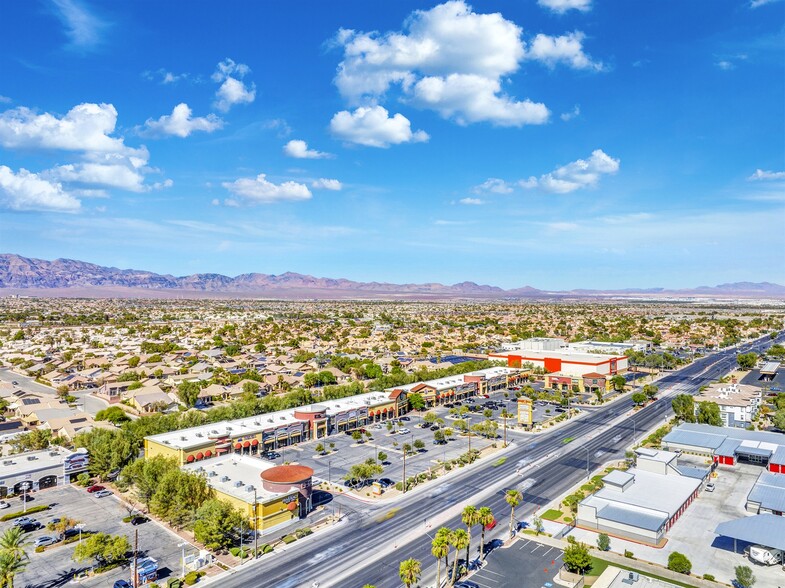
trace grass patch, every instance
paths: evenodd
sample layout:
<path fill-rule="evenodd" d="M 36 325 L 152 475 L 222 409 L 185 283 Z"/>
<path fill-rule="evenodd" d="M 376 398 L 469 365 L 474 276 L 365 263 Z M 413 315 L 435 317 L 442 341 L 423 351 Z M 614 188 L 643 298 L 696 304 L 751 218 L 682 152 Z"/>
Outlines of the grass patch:
<path fill-rule="evenodd" d="M 385 514 L 381 516 L 376 519 L 376 522 L 381 523 L 390 519 L 396 515 L 399 509 L 397 508 L 393 508 L 385 513 Z"/>
<path fill-rule="evenodd" d="M 591 559 L 591 572 L 586 576 L 599 576 L 609 565 L 625 570 L 638 572 L 651 578 L 686 588 L 695 588 L 692 584 L 683 583 L 672 579 L 642 571 L 640 568 L 633 567 L 611 562 L 592 556 Z"/>
<path fill-rule="evenodd" d="M 39 505 L 27 508 L 26 512 L 19 511 L 17 512 L 9 513 L 0 517 L 0 521 L 6 521 L 36 513 L 51 509 L 50 508 L 50 505 Z"/>
<path fill-rule="evenodd" d="M 507 458 L 506 457 L 502 457 L 490 465 L 492 465 L 492 467 L 497 467 L 502 465 L 506 462 Z"/>
<path fill-rule="evenodd" d="M 576 438 L 573 437 L 566 437 L 568 438 L 564 438 L 562 441 L 563 444 L 567 444 L 571 442 Z"/>
<path fill-rule="evenodd" d="M 541 514 L 540 518 L 545 520 L 554 521 L 560 518 L 563 514 L 560 510 L 550 509 Z"/>

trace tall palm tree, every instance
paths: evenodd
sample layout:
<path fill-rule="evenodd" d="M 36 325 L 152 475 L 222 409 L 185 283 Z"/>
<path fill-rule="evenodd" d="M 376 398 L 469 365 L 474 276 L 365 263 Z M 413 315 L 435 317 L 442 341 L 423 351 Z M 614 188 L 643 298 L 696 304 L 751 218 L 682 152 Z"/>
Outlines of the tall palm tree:
<path fill-rule="evenodd" d="M 453 569 L 451 585 L 455 584 L 457 580 L 458 561 L 460 553 L 463 549 L 468 549 L 469 543 L 469 536 L 467 532 L 462 529 L 456 529 L 450 533 L 450 542 L 456 550 Z"/>
<path fill-rule="evenodd" d="M 19 557 L 6 552 L 0 552 L 0 586 L 7 588 L 14 588 L 14 576 L 24 571 L 27 566 L 27 561 Z"/>
<path fill-rule="evenodd" d="M 451 536 L 452 530 L 446 527 L 440 527 L 436 533 L 436 537 L 441 537 L 446 540 L 449 546 L 451 543 Z M 449 568 L 448 567 L 448 557 L 449 556 L 445 555 L 445 569 Z"/>
<path fill-rule="evenodd" d="M 437 587 L 441 587 L 441 565 L 442 559 L 446 559 L 448 555 L 450 546 L 449 541 L 449 536 L 437 533 L 432 542 L 432 550 L 431 548 L 432 555 L 437 559 Z"/>
<path fill-rule="evenodd" d="M 421 573 L 421 561 L 411 558 L 400 562 L 399 575 L 404 585 L 409 588 L 419 580 Z"/>
<path fill-rule="evenodd" d="M 14 526 L 4 532 L 0 538 L 0 554 L 6 554 L 20 560 L 27 560 L 27 554 L 24 548 L 27 542 L 23 531 L 20 527 Z"/>
<path fill-rule="evenodd" d="M 481 507 L 478 511 L 478 521 L 481 526 L 481 536 L 480 555 L 480 559 L 482 559 L 484 555 L 484 538 L 486 526 L 492 524 L 495 520 L 492 510 L 488 507 Z"/>
<path fill-rule="evenodd" d="M 511 538 L 513 533 L 514 513 L 515 508 L 522 502 L 523 498 L 522 494 L 519 490 L 515 489 L 508 489 L 505 495 L 505 499 L 508 504 L 511 508 L 510 521 L 510 536 Z"/>
<path fill-rule="evenodd" d="M 467 526 L 467 531 L 468 539 L 466 547 L 466 563 L 468 568 L 471 539 L 471 528 L 479 523 L 477 507 L 469 505 L 463 509 L 461 517 L 462 522 Z"/>

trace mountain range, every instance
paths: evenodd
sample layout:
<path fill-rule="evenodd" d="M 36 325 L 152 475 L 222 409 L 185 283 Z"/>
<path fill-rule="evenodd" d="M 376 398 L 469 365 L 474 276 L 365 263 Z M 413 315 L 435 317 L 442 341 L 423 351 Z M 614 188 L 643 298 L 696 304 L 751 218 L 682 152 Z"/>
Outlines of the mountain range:
<path fill-rule="evenodd" d="M 177 276 L 146 271 L 102 266 L 77 260 L 59 259 L 51 261 L 25 257 L 15 254 L 0 254 L 0 293 L 60 296 L 124 297 L 231 296 L 299 299 L 304 298 L 333 299 L 368 298 L 385 299 L 446 299 L 467 298 L 484 299 L 633 296 L 638 297 L 714 297 L 785 298 L 785 286 L 766 282 L 740 282 L 678 290 L 659 288 L 642 289 L 546 291 L 528 286 L 506 290 L 496 286 L 482 285 L 470 281 L 447 285 L 438 283 L 400 284 L 377 282 L 359 282 L 341 278 L 324 278 L 290 272 L 277 275 L 249 273 L 233 277 L 212 273 Z"/>

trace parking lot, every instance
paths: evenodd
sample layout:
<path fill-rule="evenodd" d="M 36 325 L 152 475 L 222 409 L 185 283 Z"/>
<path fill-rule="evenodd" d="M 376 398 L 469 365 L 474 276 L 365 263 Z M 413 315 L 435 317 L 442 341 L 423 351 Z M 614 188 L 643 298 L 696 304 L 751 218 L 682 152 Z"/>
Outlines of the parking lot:
<path fill-rule="evenodd" d="M 705 573 L 713 574 L 718 581 L 730 584 L 735 575 L 734 566 L 746 565 L 752 568 L 760 586 L 782 586 L 785 582 L 785 573 L 780 566 L 762 566 L 748 560 L 743 554 L 746 543 L 739 541 L 737 547 L 739 553 L 734 553 L 733 539 L 715 536 L 714 530 L 719 523 L 751 515 L 745 511 L 746 497 L 763 468 L 740 463 L 733 468 L 719 468 L 714 492 L 702 491 L 699 498 L 693 502 L 667 534 L 668 541 L 664 548 L 658 549 L 611 537 L 611 550 L 617 553 L 623 553 L 625 549 L 632 551 L 636 558 L 666 566 L 669 554 L 674 551 L 682 552 L 692 563 L 692 573 L 699 576 Z M 571 534 L 590 545 L 596 545 L 597 533 L 576 528 Z"/>
<path fill-rule="evenodd" d="M 531 540 L 522 539 L 512 544 L 509 548 L 497 549 L 488 557 L 486 565 L 480 570 L 472 575 L 469 580 L 476 583 L 482 588 L 548 588 L 554 585 L 553 579 L 562 565 L 563 551 Z"/>
<path fill-rule="evenodd" d="M 32 546 L 37 537 L 55 534 L 44 527 L 56 517 L 68 517 L 84 524 L 84 531 L 126 535 L 132 547 L 134 543 L 134 531 L 138 530 L 139 557 L 152 557 L 159 561 L 160 577 L 166 578 L 172 571 L 179 576 L 181 561 L 181 549 L 177 546 L 180 539 L 152 521 L 136 526 L 121 521 L 129 513 L 114 496 L 98 498 L 82 489 L 72 486 L 62 486 L 34 493 L 34 499 L 29 506 L 48 504 L 53 507 L 49 510 L 29 515 L 45 526 L 38 530 L 27 533 L 29 543 L 27 549 L 30 559 L 27 569 L 16 577 L 15 586 L 31 588 L 53 588 L 66 585 L 73 578 L 74 574 L 87 569 L 92 565 L 93 561 L 77 562 L 72 558 L 77 542 L 66 545 L 59 544 L 48 547 L 43 553 L 35 553 Z M 92 587 L 112 586 L 115 580 L 130 579 L 129 567 L 125 566 L 82 581 L 80 585 Z M 0 522 L 0 533 L 13 526 L 13 521 Z M 22 505 L 14 500 L 11 506 L 15 510 Z"/>
<path fill-rule="evenodd" d="M 490 401 L 498 403 L 497 407 L 492 409 L 493 417 L 499 424 L 497 439 L 484 438 L 474 434 L 471 438 L 471 449 L 483 449 L 496 442 L 500 447 L 503 434 L 503 427 L 500 412 L 505 409 L 516 416 L 507 420 L 508 432 L 508 442 L 529 434 L 517 427 L 517 406 L 512 392 L 507 400 L 502 391 L 498 391 L 487 399 L 479 397 L 453 405 L 459 411 L 461 406 L 479 407 L 465 416 L 453 416 L 449 414 L 449 407 L 441 406 L 403 416 L 393 430 L 388 430 L 386 423 L 378 423 L 365 428 L 373 437 L 362 443 L 355 441 L 350 434 L 335 434 L 325 439 L 316 440 L 277 450 L 280 455 L 274 460 L 278 463 L 285 461 L 295 461 L 313 468 L 315 472 L 315 477 L 341 484 L 352 466 L 383 453 L 387 455 L 384 472 L 379 478 L 388 478 L 395 482 L 401 481 L 403 474 L 403 444 L 413 445 L 418 439 L 424 443 L 423 449 L 406 457 L 406 472 L 407 478 L 427 470 L 439 462 L 454 459 L 465 453 L 469 447 L 469 437 L 458 434 L 452 423 L 460 417 L 473 425 L 485 420 L 483 404 Z M 424 426 L 424 414 L 432 411 L 443 423 L 441 430 L 453 428 L 454 434 L 443 444 L 434 444 L 436 431 Z M 535 420 L 555 415 L 555 405 L 535 404 Z M 326 455 L 317 455 L 315 448 L 320 443 L 330 452 Z"/>

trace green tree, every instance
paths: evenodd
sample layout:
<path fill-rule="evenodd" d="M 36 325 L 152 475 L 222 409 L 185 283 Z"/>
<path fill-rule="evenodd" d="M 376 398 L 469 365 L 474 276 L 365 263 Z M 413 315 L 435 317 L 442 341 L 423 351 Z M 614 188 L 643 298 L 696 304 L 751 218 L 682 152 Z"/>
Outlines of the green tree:
<path fill-rule="evenodd" d="M 244 394 L 257 395 L 261 386 L 257 382 L 251 381 L 244 381 L 242 388 Z"/>
<path fill-rule="evenodd" d="M 468 539 L 466 547 L 466 561 L 468 565 L 470 557 L 471 531 L 472 527 L 479 524 L 479 513 L 476 507 L 468 504 L 463 510 L 460 518 L 467 528 L 467 535 Z"/>
<path fill-rule="evenodd" d="M 117 425 L 130 420 L 130 419 L 123 409 L 118 406 L 111 406 L 96 413 L 95 420 L 100 421 L 109 421 L 116 425 Z"/>
<path fill-rule="evenodd" d="M 14 579 L 16 575 L 24 572 L 28 564 L 27 558 L 20 558 L 4 552 L 0 552 L 0 586 L 10 588 L 14 588 Z"/>
<path fill-rule="evenodd" d="M 573 536 L 569 536 L 567 540 L 568 546 L 564 549 L 563 558 L 564 563 L 569 572 L 578 573 L 583 573 L 591 567 L 591 556 L 587 545 L 576 540 Z"/>
<path fill-rule="evenodd" d="M 772 417 L 772 422 L 775 427 L 781 431 L 785 431 L 785 409 L 781 409 L 776 411 Z"/>
<path fill-rule="evenodd" d="M 408 401 L 411 408 L 418 411 L 424 409 L 426 405 L 425 401 L 422 395 L 417 393 L 413 393 L 408 395 Z"/>
<path fill-rule="evenodd" d="M 642 392 L 650 399 L 654 399 L 659 391 L 658 386 L 651 384 L 647 384 L 643 386 Z"/>
<path fill-rule="evenodd" d="M 215 550 L 231 547 L 236 530 L 241 527 L 250 528 L 249 522 L 243 516 L 240 511 L 235 509 L 227 502 L 216 499 L 208 499 L 196 510 L 196 521 L 194 525 L 194 536 L 196 540 L 202 542 L 208 549 Z"/>
<path fill-rule="evenodd" d="M 205 501 L 213 497 L 213 491 L 208 485 L 205 477 L 194 473 L 178 469 L 168 471 L 163 475 L 150 504 L 152 512 L 159 515 L 176 527 L 181 528 L 191 524 L 195 521 L 197 511 Z"/>
<path fill-rule="evenodd" d="M 383 463 L 387 460 L 388 456 L 385 452 L 378 452 L 377 456 L 379 463 Z"/>
<path fill-rule="evenodd" d="M 421 574 L 421 561 L 411 558 L 400 562 L 399 568 L 399 575 L 404 585 L 408 588 L 418 582 Z"/>
<path fill-rule="evenodd" d="M 184 381 L 177 388 L 179 398 L 186 407 L 193 407 L 197 401 L 198 395 L 201 389 L 197 382 Z"/>
<path fill-rule="evenodd" d="M 699 423 L 707 424 L 715 426 L 722 426 L 723 422 L 721 416 L 719 407 L 717 403 L 708 401 L 699 402 L 695 420 Z"/>
<path fill-rule="evenodd" d="M 505 494 L 505 499 L 508 505 L 511 507 L 509 529 L 510 535 L 512 538 L 514 526 L 514 511 L 517 506 L 521 503 L 523 499 L 523 495 L 519 490 L 515 489 L 508 489 Z"/>
<path fill-rule="evenodd" d="M 442 430 L 438 430 L 433 432 L 434 440 L 440 442 L 444 441 L 445 437 L 445 435 L 443 431 Z"/>
<path fill-rule="evenodd" d="M 125 561 L 127 560 L 127 553 L 131 550 L 131 546 L 127 538 L 122 535 L 115 536 L 103 533 L 98 533 L 89 536 L 76 546 L 73 555 L 74 560 L 79 562 L 90 559 L 94 560 L 96 564 L 100 566 Z"/>
<path fill-rule="evenodd" d="M 642 405 L 647 401 L 648 397 L 644 392 L 634 392 L 631 397 L 633 403 L 637 405 Z"/>
<path fill-rule="evenodd" d="M 420 439 L 416 439 L 413 444 L 414 448 L 420 451 L 424 450 L 425 446 L 425 442 Z"/>
<path fill-rule="evenodd" d="M 452 583 L 454 585 L 458 577 L 458 561 L 460 553 L 465 549 L 468 551 L 470 543 L 470 538 L 467 532 L 462 529 L 455 529 L 450 534 L 450 543 L 455 549 L 455 557 L 453 566 Z"/>
<path fill-rule="evenodd" d="M 353 430 L 351 435 L 354 441 L 359 442 L 360 442 L 362 438 L 362 434 L 360 430 L 355 430 L 354 432 Z"/>
<path fill-rule="evenodd" d="M 432 412 L 429 411 L 423 415 L 423 422 L 428 425 L 430 426 L 434 424 L 437 418 L 438 418 L 436 413 Z"/>
<path fill-rule="evenodd" d="M 380 475 L 384 471 L 382 466 L 376 463 L 372 457 L 369 461 L 351 466 L 345 477 L 346 480 L 355 479 L 364 484 L 368 480 Z"/>
<path fill-rule="evenodd" d="M 18 436 L 10 441 L 11 449 L 11 453 L 17 453 L 29 451 L 43 450 L 50 446 L 53 438 L 51 429 L 36 429 Z"/>
<path fill-rule="evenodd" d="M 8 555 L 19 560 L 26 560 L 28 556 L 25 550 L 26 543 L 27 543 L 24 531 L 19 527 L 14 526 L 6 530 L 0 537 L 0 554 Z"/>
<path fill-rule="evenodd" d="M 610 548 L 610 540 L 609 536 L 605 533 L 600 533 L 597 540 L 597 546 L 600 551 L 608 551 Z"/>
<path fill-rule="evenodd" d="M 615 375 L 609 380 L 615 391 L 623 391 L 626 384 L 626 379 L 621 375 Z"/>
<path fill-rule="evenodd" d="M 740 588 L 752 588 L 756 581 L 756 579 L 751 568 L 743 565 L 735 566 L 735 579 Z"/>
<path fill-rule="evenodd" d="M 442 560 L 447 558 L 449 551 L 449 535 L 441 534 L 437 532 L 436 536 L 433 538 L 431 552 L 437 562 L 437 587 L 441 587 L 441 564 Z"/>
<path fill-rule="evenodd" d="M 668 558 L 667 568 L 672 571 L 685 574 L 689 574 L 691 571 L 691 563 L 686 556 L 678 552 L 671 552 Z"/>
<path fill-rule="evenodd" d="M 737 362 L 740 368 L 744 370 L 748 370 L 752 369 L 756 366 L 758 359 L 758 355 L 754 352 L 748 352 L 750 353 L 741 354 L 737 355 Z"/>
<path fill-rule="evenodd" d="M 139 500 L 145 504 L 149 513 L 151 503 L 161 481 L 166 473 L 179 469 L 176 458 L 167 458 L 159 455 L 149 458 L 142 458 L 138 459 L 124 468 L 121 473 L 120 479 L 125 483 L 133 486 Z"/>
<path fill-rule="evenodd" d="M 478 510 L 478 521 L 481 527 L 480 559 L 484 559 L 484 547 L 485 543 L 484 539 L 486 527 L 492 524 L 495 520 L 492 510 L 488 507 L 480 507 Z"/>
<path fill-rule="evenodd" d="M 139 452 L 139 442 L 134 435 L 122 430 L 93 429 L 92 431 L 77 434 L 74 439 L 74 446 L 87 448 L 90 458 L 88 468 L 91 475 L 105 479 L 109 473 L 120 469 L 137 457 Z"/>
<path fill-rule="evenodd" d="M 672 405 L 676 418 L 684 422 L 694 422 L 695 420 L 694 401 L 692 396 L 688 394 L 680 394 L 672 399 Z"/>
<path fill-rule="evenodd" d="M 48 530 L 54 531 L 60 536 L 61 540 L 65 538 L 64 533 L 69 529 L 73 528 L 78 524 L 77 520 L 65 516 L 60 518 L 57 522 L 50 522 L 47 526 Z"/>
<path fill-rule="evenodd" d="M 138 366 L 140 362 L 140 358 L 137 356 L 133 356 L 128 359 L 128 366 L 131 368 L 135 368 Z"/>

